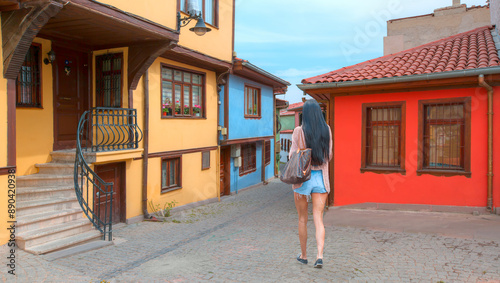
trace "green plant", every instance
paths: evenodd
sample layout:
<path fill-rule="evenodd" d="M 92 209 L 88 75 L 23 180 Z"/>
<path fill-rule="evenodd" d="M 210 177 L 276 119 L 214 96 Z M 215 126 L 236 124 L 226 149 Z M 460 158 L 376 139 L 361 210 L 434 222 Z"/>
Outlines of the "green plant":
<path fill-rule="evenodd" d="M 169 217 L 171 214 L 171 209 L 174 208 L 177 203 L 175 200 L 174 200 L 170 202 L 165 202 L 165 205 L 164 203 L 163 208 L 158 204 L 154 205 L 153 200 L 150 200 L 149 205 L 150 208 L 152 213 L 153 214 L 157 217 Z"/>

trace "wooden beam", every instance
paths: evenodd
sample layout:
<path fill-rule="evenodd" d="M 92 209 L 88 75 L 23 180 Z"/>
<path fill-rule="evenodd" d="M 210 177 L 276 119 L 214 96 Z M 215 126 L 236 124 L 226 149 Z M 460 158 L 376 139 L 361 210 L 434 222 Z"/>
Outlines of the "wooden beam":
<path fill-rule="evenodd" d="M 228 145 L 244 143 L 255 142 L 260 141 L 264 141 L 269 140 L 275 138 L 272 136 L 262 136 L 264 137 L 246 138 L 240 139 L 226 140 L 221 142 L 221 145 Z"/>
<path fill-rule="evenodd" d="M 176 46 L 169 51 L 164 53 L 161 57 L 172 60 L 178 62 L 199 67 L 205 69 L 214 71 L 220 73 L 226 72 L 232 68 L 232 63 L 218 59 L 191 49 L 181 46 Z"/>
<path fill-rule="evenodd" d="M 219 146 L 213 146 L 211 147 L 196 148 L 188 149 L 171 151 L 157 152 L 153 153 L 149 153 L 148 157 L 150 158 L 167 157 L 176 156 L 185 154 L 189 154 L 198 152 L 209 151 L 217 150 Z M 139 160 L 143 158 L 144 157 L 139 157 L 141 158 L 134 158 L 134 160 Z"/>
<path fill-rule="evenodd" d="M 129 56 L 128 75 L 129 90 L 135 90 L 141 77 L 151 65 L 158 57 L 176 46 L 177 42 L 173 41 L 163 41 L 159 42 L 155 42 L 147 44 L 136 45 L 130 46 L 128 56 Z"/>
<path fill-rule="evenodd" d="M 0 167 L 0 176 L 4 175 L 8 175 L 11 174 L 16 171 L 16 167 L 14 166 L 8 166 L 6 167 Z"/>
<path fill-rule="evenodd" d="M 6 5 L 0 6 L 0 12 L 6 12 L 10 11 L 19 10 L 21 8 L 19 4 L 20 3 L 15 3 L 17 4 Z"/>
<path fill-rule="evenodd" d="M 11 79 L 16 79 L 23 63 L 27 52 L 33 40 L 38 33 L 47 22 L 62 9 L 63 5 L 60 3 L 52 1 L 47 1 L 40 4 L 36 4 L 30 7 L 28 3 L 24 5 L 27 8 L 6 12 L 2 12 L 2 29 L 3 51 L 4 78 Z"/>
<path fill-rule="evenodd" d="M 16 80 L 8 79 L 7 82 L 7 165 L 16 167 L 16 157 L 17 153 L 16 144 L 16 87 Z"/>

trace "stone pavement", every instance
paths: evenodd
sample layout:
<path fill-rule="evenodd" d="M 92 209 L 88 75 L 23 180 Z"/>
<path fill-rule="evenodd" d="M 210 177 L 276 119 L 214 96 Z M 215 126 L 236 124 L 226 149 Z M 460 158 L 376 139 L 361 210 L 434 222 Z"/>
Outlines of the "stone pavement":
<path fill-rule="evenodd" d="M 340 209 L 330 209 L 325 215 L 326 237 L 324 264 L 323 270 L 312 268 L 316 253 L 312 215 L 310 214 L 308 250 L 309 264 L 304 266 L 297 263 L 295 257 L 300 251 L 297 230 L 297 219 L 291 188 L 277 180 L 273 180 L 267 185 L 240 192 L 239 194 L 222 198 L 221 202 L 179 212 L 172 216 L 172 221 L 167 223 L 143 222 L 125 226 L 115 231 L 115 245 L 53 261 L 19 251 L 17 255 L 16 277 L 9 275 L 4 262 L 1 280 L 5 282 L 98 282 L 105 280 L 112 282 L 201 282 L 205 281 L 224 282 L 372 282 L 500 282 L 500 239 L 482 238 L 476 235 L 442 234 L 433 228 L 422 232 L 407 228 L 412 217 L 425 224 L 449 217 L 471 217 L 465 214 L 445 214 L 405 213 Z M 499 216 L 491 216 L 490 226 L 499 227 Z M 5 248 L 0 256 L 5 260 Z M 481 216 L 470 221 L 481 220 Z"/>

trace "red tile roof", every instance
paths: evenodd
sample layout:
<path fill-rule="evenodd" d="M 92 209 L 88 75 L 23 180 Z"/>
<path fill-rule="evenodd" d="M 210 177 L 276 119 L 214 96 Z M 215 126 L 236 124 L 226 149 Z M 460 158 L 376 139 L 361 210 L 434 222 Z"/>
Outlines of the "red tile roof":
<path fill-rule="evenodd" d="M 321 75 L 302 80 L 302 84 L 307 84 L 367 80 L 387 77 L 406 76 L 430 73 L 435 73 L 451 71 L 499 66 L 500 61 L 491 32 L 493 27 L 489 26 L 485 26 L 410 49 L 393 54 L 366 61 L 362 63 L 337 70 Z"/>
<path fill-rule="evenodd" d="M 304 102 L 297 102 L 299 103 L 294 103 L 289 105 L 287 109 L 283 110 L 280 111 L 280 116 L 284 116 L 295 115 L 295 111 L 293 110 L 300 110 L 303 106 Z"/>
<path fill-rule="evenodd" d="M 297 102 L 299 103 L 294 103 L 289 105 L 288 110 L 292 110 L 297 109 L 303 107 L 304 103 L 305 102 Z"/>
<path fill-rule="evenodd" d="M 290 116 L 295 115 L 295 112 L 293 111 L 289 111 L 285 109 L 286 110 L 281 110 L 280 112 L 280 116 Z"/>

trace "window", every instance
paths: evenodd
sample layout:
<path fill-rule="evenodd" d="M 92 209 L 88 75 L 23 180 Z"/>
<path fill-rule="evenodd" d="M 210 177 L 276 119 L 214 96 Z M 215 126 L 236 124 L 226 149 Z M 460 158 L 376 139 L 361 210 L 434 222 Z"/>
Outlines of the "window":
<path fill-rule="evenodd" d="M 210 168 L 210 151 L 204 151 L 206 152 L 202 152 L 202 170 L 205 170 Z"/>
<path fill-rule="evenodd" d="M 181 181 L 181 156 L 177 157 L 162 158 L 161 174 L 162 178 L 161 192 L 163 193 L 174 190 L 182 188 Z"/>
<path fill-rule="evenodd" d="M 41 47 L 37 43 L 30 46 L 16 81 L 16 107 L 35 107 L 42 108 L 41 97 L 41 62 L 40 53 Z"/>
<path fill-rule="evenodd" d="M 461 98 L 430 100 L 419 101 L 419 149 L 418 166 L 417 175 L 428 174 L 449 176 L 450 175 L 464 175 L 470 178 L 470 140 L 471 130 L 470 97 Z"/>
<path fill-rule="evenodd" d="M 218 0 L 195 0 L 196 5 L 197 3 L 198 9 L 202 11 L 202 16 L 205 23 L 215 26 L 218 26 Z M 187 4 L 188 0 L 178 0 L 180 1 L 179 6 L 181 11 L 187 13 L 188 4 L 187 6 Z"/>
<path fill-rule="evenodd" d="M 264 156 L 265 161 L 265 165 L 266 165 L 270 164 L 271 158 L 271 153 L 270 155 L 271 149 L 271 144 L 270 140 L 264 142 L 265 152 L 265 158 Z"/>
<path fill-rule="evenodd" d="M 203 97 L 204 89 L 204 75 L 187 71 L 170 68 L 162 65 L 161 77 L 162 79 L 162 118 L 178 118 L 182 117 L 187 118 L 199 118 L 204 117 L 204 101 Z"/>
<path fill-rule="evenodd" d="M 260 89 L 248 86 L 245 86 L 244 102 L 245 116 L 247 118 L 260 118 L 261 114 L 261 110 L 260 99 L 261 95 L 260 93 Z"/>
<path fill-rule="evenodd" d="M 362 105 L 362 149 L 361 172 L 371 171 L 372 172 L 383 173 L 400 172 L 404 174 L 405 164 L 405 109 L 406 107 L 405 102 L 387 102 L 383 103 L 366 103 Z"/>
<path fill-rule="evenodd" d="M 123 65 L 122 63 L 123 53 L 110 53 L 102 55 L 96 57 L 96 103 L 97 107 L 122 107 L 122 73 Z"/>
<path fill-rule="evenodd" d="M 249 143 L 241 145 L 241 149 L 242 165 L 239 170 L 239 175 L 241 176 L 256 171 L 256 143 Z"/>

